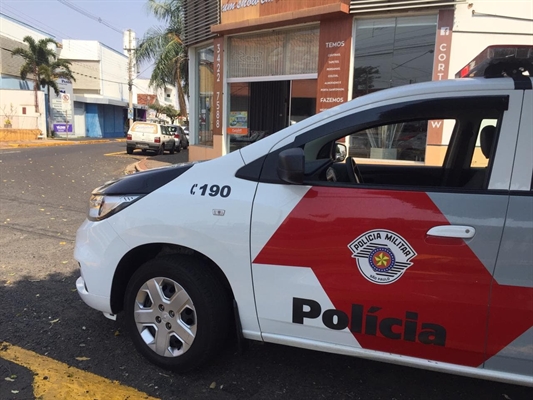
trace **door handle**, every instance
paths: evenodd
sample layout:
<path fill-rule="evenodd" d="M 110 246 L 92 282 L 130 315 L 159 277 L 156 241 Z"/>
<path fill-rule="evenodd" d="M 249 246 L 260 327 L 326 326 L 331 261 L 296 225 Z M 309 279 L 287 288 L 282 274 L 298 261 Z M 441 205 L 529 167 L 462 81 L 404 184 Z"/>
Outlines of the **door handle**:
<path fill-rule="evenodd" d="M 470 226 L 452 225 L 445 225 L 443 226 L 437 226 L 430 229 L 427 233 L 428 236 L 446 237 L 450 238 L 469 239 L 473 238 L 476 232 L 474 228 Z"/>

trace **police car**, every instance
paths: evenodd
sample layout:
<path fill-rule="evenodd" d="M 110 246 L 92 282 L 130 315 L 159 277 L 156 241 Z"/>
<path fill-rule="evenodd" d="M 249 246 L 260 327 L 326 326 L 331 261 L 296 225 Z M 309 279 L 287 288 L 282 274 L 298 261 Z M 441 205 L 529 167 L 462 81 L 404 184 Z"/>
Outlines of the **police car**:
<path fill-rule="evenodd" d="M 532 47 L 505 47 L 485 52 L 486 59 L 474 61 L 460 72 L 465 78 L 399 87 L 363 96 L 307 119 L 237 151 L 211 161 L 177 165 L 118 178 L 93 191 L 88 218 L 77 232 L 75 256 L 82 269 L 76 286 L 83 301 L 113 319 L 122 311 L 138 351 L 160 367 L 183 371 L 194 368 L 210 359 L 234 330 L 243 338 L 354 356 L 427 369 L 533 386 L 533 133 Z M 417 132 L 435 125 L 441 121 L 450 143 L 432 149 L 436 154 L 432 161 L 368 162 L 353 157 L 350 138 L 377 132 Z M 188 214 L 168 214 L 160 204 L 187 204 Z"/>

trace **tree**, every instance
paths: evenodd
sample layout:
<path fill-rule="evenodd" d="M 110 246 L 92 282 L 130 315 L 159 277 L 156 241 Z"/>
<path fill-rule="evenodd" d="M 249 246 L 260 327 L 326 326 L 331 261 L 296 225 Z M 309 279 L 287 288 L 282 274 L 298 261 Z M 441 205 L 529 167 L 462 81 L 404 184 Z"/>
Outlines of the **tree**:
<path fill-rule="evenodd" d="M 159 102 L 156 101 L 156 102 L 149 105 L 148 108 L 149 108 L 155 111 L 155 115 L 156 119 L 159 119 L 162 113 L 164 113 L 163 108 L 164 110 L 164 106 L 160 105 Z"/>
<path fill-rule="evenodd" d="M 171 120 L 171 124 L 174 124 L 176 119 L 181 116 L 181 113 L 177 110 L 171 105 L 167 105 L 163 107 L 162 112 L 163 113 Z"/>
<path fill-rule="evenodd" d="M 185 96 L 188 91 L 188 63 L 187 50 L 181 39 L 183 28 L 183 7 L 182 0 L 148 0 L 146 9 L 167 27 L 152 28 L 145 34 L 136 51 L 136 61 L 140 63 L 155 60 L 154 68 L 150 80 L 150 86 L 157 88 L 164 88 L 167 84 L 176 85 L 178 94 L 178 101 L 181 114 L 186 117 L 188 115 Z"/>
<path fill-rule="evenodd" d="M 55 82 L 58 78 L 63 77 L 71 80 L 75 80 L 70 69 L 70 62 L 65 60 L 58 60 L 54 49 L 50 48 L 51 44 L 59 47 L 59 43 L 50 38 L 41 39 L 37 42 L 32 36 L 27 36 L 22 39 L 28 46 L 28 48 L 21 47 L 15 48 L 12 52 L 12 56 L 20 56 L 26 61 L 21 68 L 20 73 L 21 79 L 26 80 L 29 75 L 34 83 L 34 91 L 35 111 L 39 114 L 38 93 L 41 86 L 52 87 L 58 95 L 59 91 Z"/>
<path fill-rule="evenodd" d="M 157 101 L 154 103 L 149 105 L 148 107 L 156 112 L 155 117 L 157 118 L 155 119 L 160 119 L 161 115 L 163 114 L 168 118 L 170 119 L 172 125 L 178 117 L 180 117 L 182 113 L 177 110 L 171 105 L 160 105 Z"/>

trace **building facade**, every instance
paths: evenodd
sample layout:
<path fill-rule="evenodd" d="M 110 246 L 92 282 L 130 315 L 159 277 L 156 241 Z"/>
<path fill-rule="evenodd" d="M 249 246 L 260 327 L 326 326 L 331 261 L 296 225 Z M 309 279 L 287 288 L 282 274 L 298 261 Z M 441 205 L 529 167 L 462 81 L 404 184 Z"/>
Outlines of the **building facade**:
<path fill-rule="evenodd" d="M 4 14 L 0 13 L 0 128 L 4 127 L 16 129 L 38 129 L 46 133 L 46 109 L 45 94 L 41 89 L 38 93 L 39 114 L 35 109 L 34 90 L 33 81 L 20 79 L 20 70 L 25 61 L 20 57 L 11 55 L 12 50 L 19 47 L 28 47 L 23 41 L 24 36 L 32 36 L 36 41 L 47 38 L 55 39 L 53 35 L 37 29 Z"/>
<path fill-rule="evenodd" d="M 72 83 L 73 99 L 72 115 L 73 127 L 73 134 L 77 136 L 98 137 L 123 137 L 127 128 L 129 98 L 128 83 L 127 79 L 128 57 L 97 41 L 77 40 L 63 40 L 60 56 L 72 62 L 71 69 L 76 80 Z"/>
<path fill-rule="evenodd" d="M 166 84 L 164 88 L 154 88 L 149 85 L 150 79 L 141 78 L 137 78 L 134 80 L 133 91 L 133 97 L 137 104 L 140 105 L 148 106 L 152 104 L 157 104 L 163 106 L 171 106 L 175 109 L 179 111 L 177 90 L 175 86 Z M 146 111 L 145 119 L 155 119 L 156 115 L 155 111 L 149 108 Z M 169 123 L 172 122 L 165 117 Z"/>
<path fill-rule="evenodd" d="M 473 3 L 461 0 L 384 0 L 371 2 L 359 0 L 210 0 L 199 1 L 187 0 L 185 4 L 185 22 L 184 41 L 189 47 L 191 160 L 214 158 L 240 148 L 315 114 L 362 95 L 387 88 L 427 81 L 453 78 L 458 71 L 490 44 L 533 44 L 533 1 L 504 1 L 480 0 Z M 360 137 L 353 135 L 347 144 L 354 156 L 371 160 L 395 159 L 409 162 L 438 163 L 444 153 L 449 137 L 445 121 L 432 121 L 426 125 L 416 128 L 411 137 L 397 138 L 393 132 L 372 132 Z"/>

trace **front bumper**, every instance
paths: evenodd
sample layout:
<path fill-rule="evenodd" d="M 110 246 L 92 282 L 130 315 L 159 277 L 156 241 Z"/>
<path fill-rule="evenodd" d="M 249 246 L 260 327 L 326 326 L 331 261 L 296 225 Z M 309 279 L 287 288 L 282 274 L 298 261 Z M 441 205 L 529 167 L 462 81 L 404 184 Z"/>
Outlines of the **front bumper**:
<path fill-rule="evenodd" d="M 89 293 L 83 277 L 81 275 L 76 282 L 76 288 L 82 300 L 89 306 L 94 309 L 99 310 L 105 313 L 111 314 L 110 299 L 109 297 L 104 297 L 96 295 Z"/>
<path fill-rule="evenodd" d="M 76 288 L 83 301 L 91 307 L 106 313 L 112 313 L 110 300 L 114 275 L 117 267 L 123 256 L 128 252 L 129 248 L 117 234 L 107 220 L 94 222 L 86 220 L 77 231 L 74 257 L 79 263 L 81 270 L 81 275 L 76 282 Z"/>

